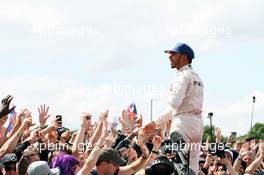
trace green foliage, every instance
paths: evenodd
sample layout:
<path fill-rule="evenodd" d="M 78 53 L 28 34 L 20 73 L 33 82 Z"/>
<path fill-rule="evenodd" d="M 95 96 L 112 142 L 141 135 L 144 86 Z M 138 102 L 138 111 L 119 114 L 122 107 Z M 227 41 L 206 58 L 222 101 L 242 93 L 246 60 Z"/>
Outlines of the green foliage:
<path fill-rule="evenodd" d="M 256 139 L 262 139 L 263 141 L 264 137 L 264 123 L 256 123 L 252 128 L 252 129 L 247 135 L 247 137 L 252 137 Z"/>
<path fill-rule="evenodd" d="M 211 129 L 209 125 L 205 125 L 204 127 L 204 131 L 202 141 L 202 143 L 205 143 L 206 142 L 208 137 L 210 138 Z M 213 130 L 213 139 L 214 137 L 214 132 L 215 128 L 216 127 L 212 126 Z"/>
<path fill-rule="evenodd" d="M 240 140 L 244 140 L 245 138 L 252 137 L 259 140 L 261 139 L 264 140 L 264 123 L 257 123 L 253 126 L 252 130 L 247 133 L 247 134 L 239 136 L 238 139 Z M 202 140 L 202 141 L 204 144 L 209 136 L 210 138 L 211 129 L 209 125 L 205 125 L 204 128 L 204 132 Z M 222 140 L 223 142 L 227 141 L 227 135 L 226 137 L 222 136 Z M 216 126 L 213 126 L 213 142 L 215 139 L 214 133 L 215 127 Z"/>

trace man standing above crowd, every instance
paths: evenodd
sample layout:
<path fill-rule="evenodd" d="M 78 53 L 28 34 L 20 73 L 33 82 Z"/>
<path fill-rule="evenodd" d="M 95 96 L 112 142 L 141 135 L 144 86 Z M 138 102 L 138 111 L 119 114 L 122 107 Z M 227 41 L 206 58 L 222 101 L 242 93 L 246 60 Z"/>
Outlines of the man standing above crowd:
<path fill-rule="evenodd" d="M 196 143 L 193 145 L 198 145 L 202 142 L 203 128 L 203 121 L 201 116 L 203 103 L 203 89 L 204 89 L 202 81 L 198 74 L 193 70 L 191 64 L 194 57 L 194 53 L 192 49 L 186 44 L 182 43 L 178 43 L 173 49 L 167 50 L 166 49 L 165 53 L 169 54 L 169 59 L 171 63 L 171 67 L 172 69 L 176 68 L 178 71 L 175 78 L 172 83 L 170 91 L 168 97 L 168 109 L 161 114 L 156 121 L 153 121 L 144 127 L 143 131 L 148 132 L 156 128 L 156 125 L 159 125 L 167 121 L 172 118 L 171 132 L 177 132 L 181 134 L 187 143 Z M 198 163 L 199 157 L 200 147 L 195 146 L 190 148 L 190 166 L 197 174 L 199 170 Z"/>

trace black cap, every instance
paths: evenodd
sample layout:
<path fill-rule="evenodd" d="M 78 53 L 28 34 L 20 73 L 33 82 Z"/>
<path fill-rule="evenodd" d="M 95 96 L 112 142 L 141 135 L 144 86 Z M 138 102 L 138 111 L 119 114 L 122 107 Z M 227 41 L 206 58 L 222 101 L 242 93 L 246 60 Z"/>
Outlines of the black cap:
<path fill-rule="evenodd" d="M 96 163 L 105 161 L 108 162 L 112 162 L 117 165 L 121 166 L 125 164 L 126 163 L 123 159 L 118 156 L 118 154 L 117 150 L 116 150 L 112 148 L 104 148 L 106 149 L 102 149 L 100 153 L 99 157 L 97 161 L 98 162 Z"/>
<path fill-rule="evenodd" d="M 0 167 L 4 168 L 5 166 L 5 164 L 12 163 L 16 163 L 18 161 L 17 158 L 16 154 L 12 153 L 7 153 L 9 154 L 5 154 L 5 156 L 1 159 L 0 166 Z"/>

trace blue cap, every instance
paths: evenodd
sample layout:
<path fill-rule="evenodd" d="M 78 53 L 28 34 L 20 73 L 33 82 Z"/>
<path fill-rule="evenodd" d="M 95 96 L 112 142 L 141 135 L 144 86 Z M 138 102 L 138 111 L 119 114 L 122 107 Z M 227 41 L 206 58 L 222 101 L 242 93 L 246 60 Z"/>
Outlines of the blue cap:
<path fill-rule="evenodd" d="M 187 44 L 183 43 L 178 43 L 173 49 L 169 50 L 165 50 L 165 53 L 169 53 L 168 54 L 172 53 L 176 53 L 185 54 L 188 58 L 189 59 L 193 59 L 194 57 L 194 53 L 191 47 L 190 48 Z"/>

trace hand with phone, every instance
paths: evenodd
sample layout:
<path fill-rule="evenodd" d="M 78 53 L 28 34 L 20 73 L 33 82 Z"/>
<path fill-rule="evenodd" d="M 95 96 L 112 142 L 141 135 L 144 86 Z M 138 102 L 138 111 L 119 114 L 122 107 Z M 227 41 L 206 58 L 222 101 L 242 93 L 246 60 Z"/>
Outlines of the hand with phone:
<path fill-rule="evenodd" d="M 238 138 L 237 137 L 237 132 L 231 132 L 230 137 L 232 139 Z"/>
<path fill-rule="evenodd" d="M 62 126 L 62 115 L 56 115 L 56 121 L 58 125 L 58 128 L 61 128 Z"/>
<path fill-rule="evenodd" d="M 237 136 L 237 132 L 231 132 L 228 138 L 228 142 L 232 144 L 234 144 L 236 141 Z"/>

